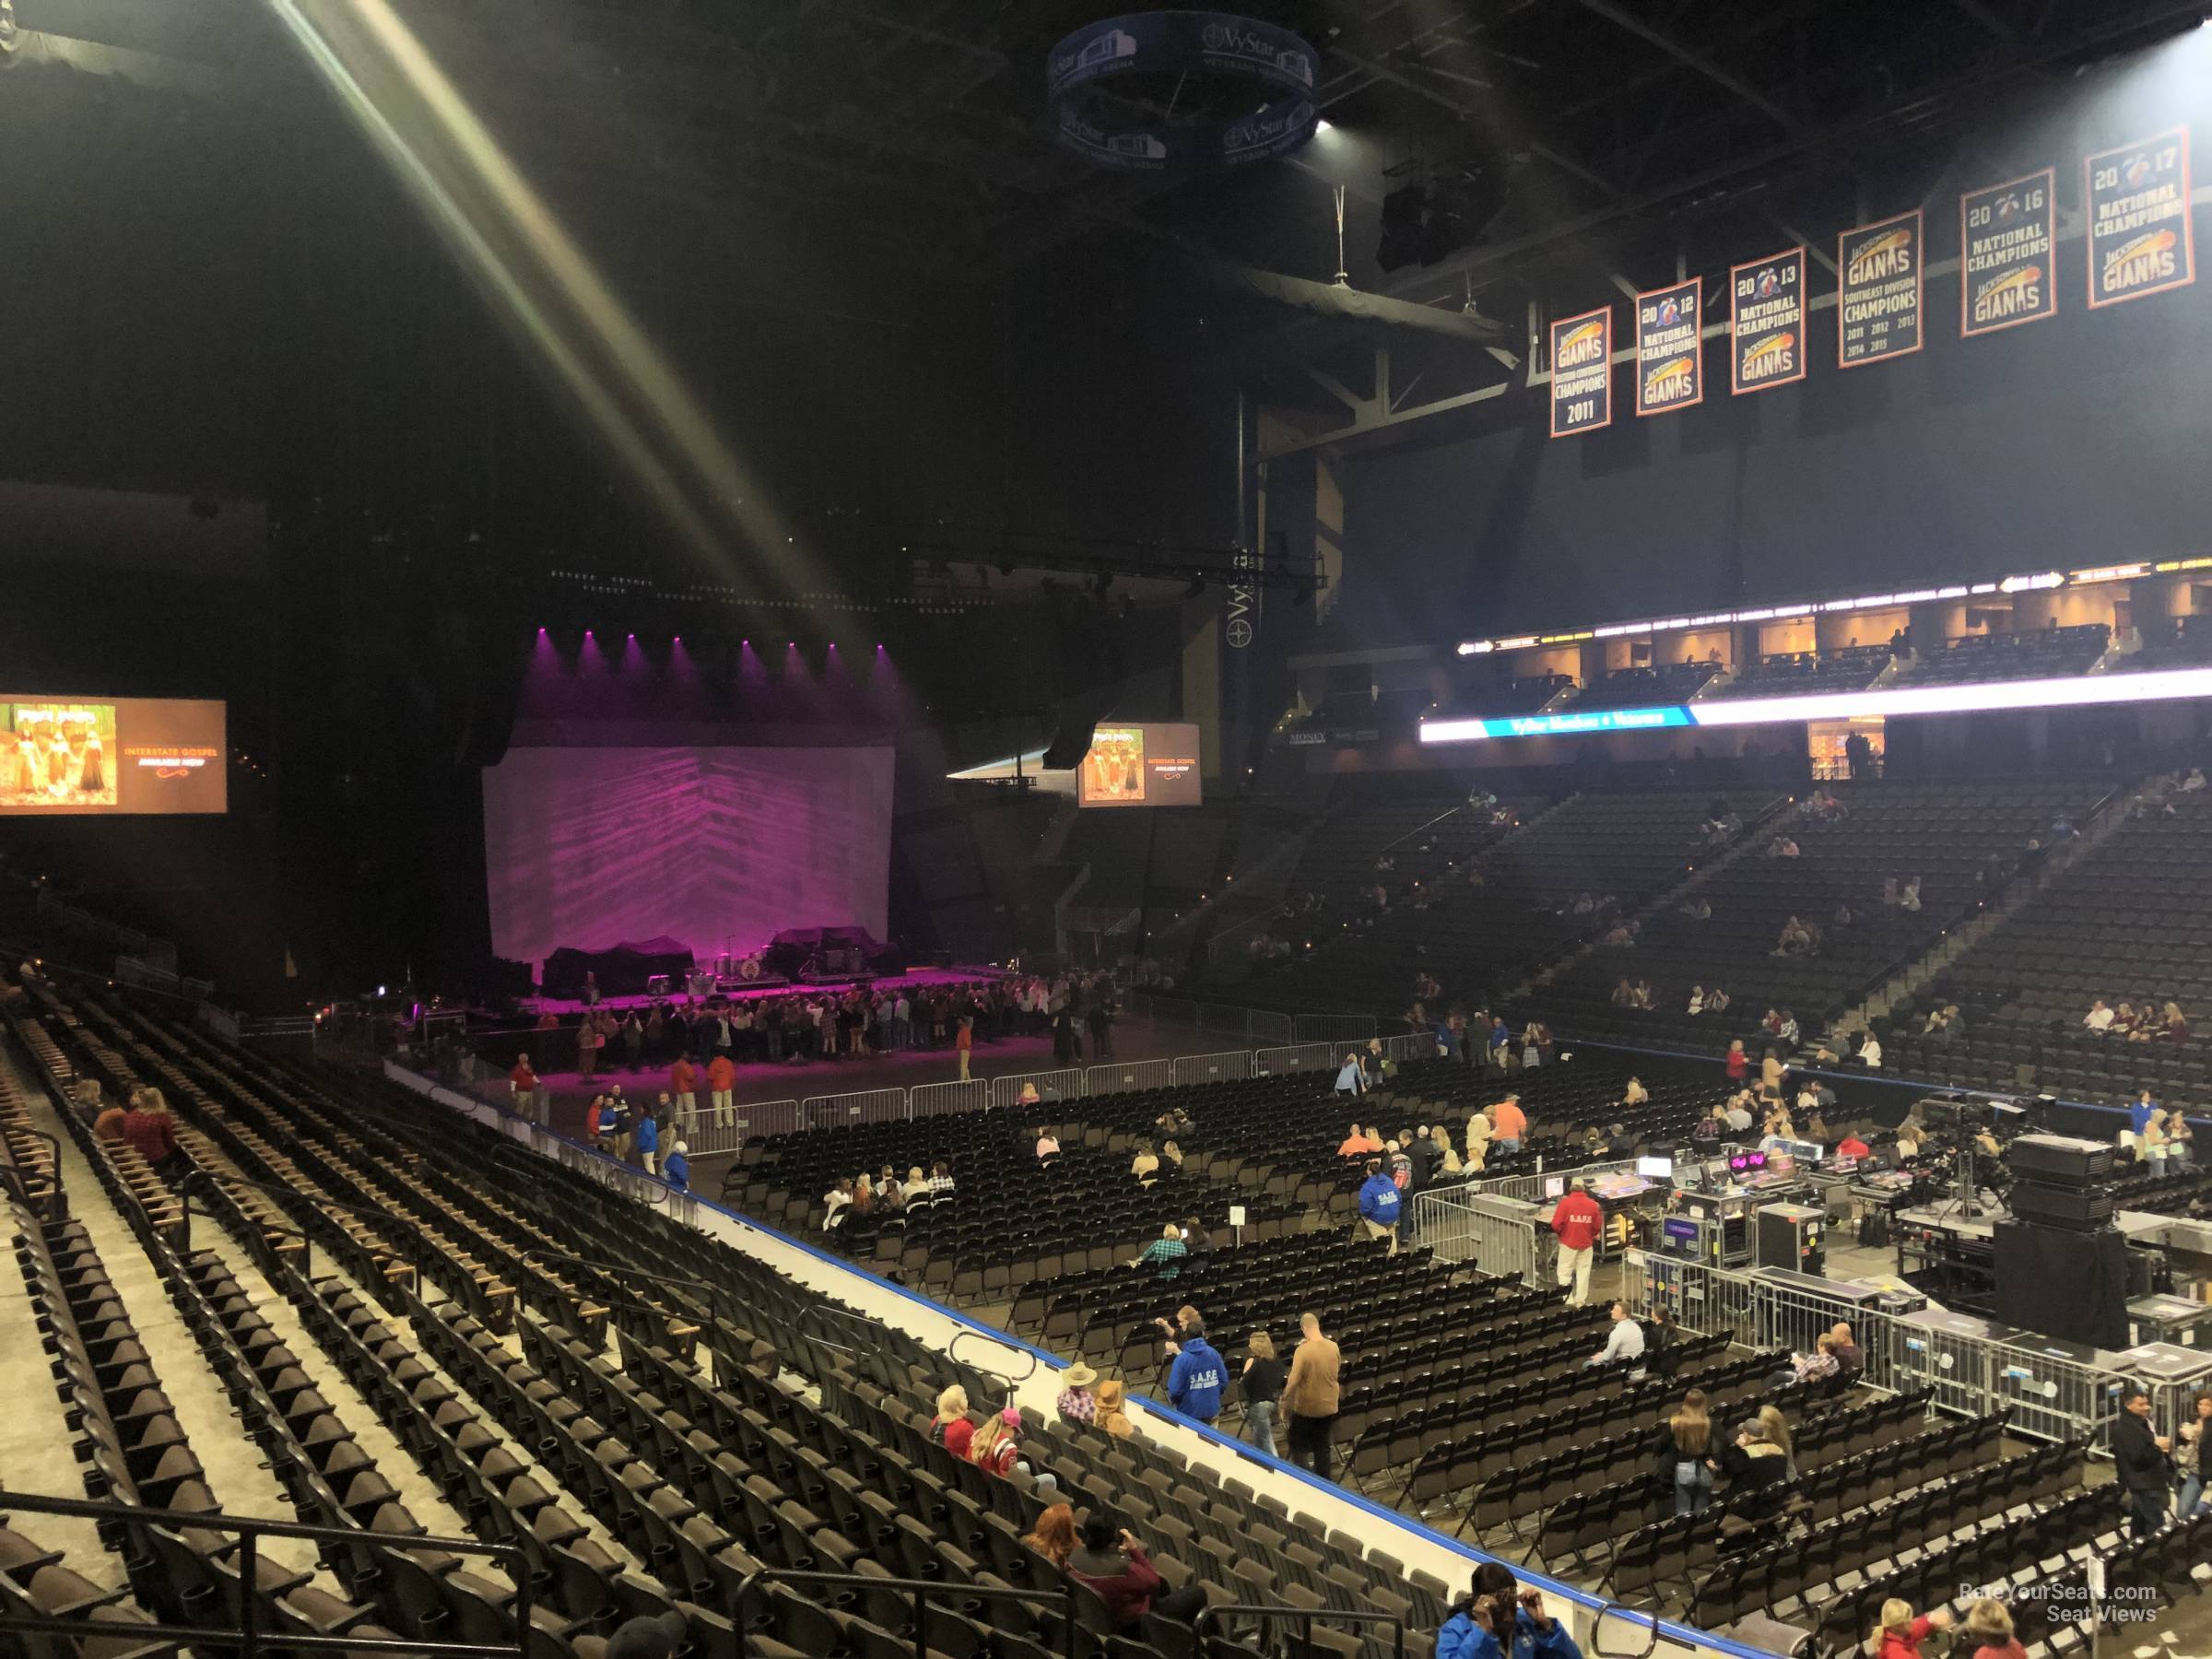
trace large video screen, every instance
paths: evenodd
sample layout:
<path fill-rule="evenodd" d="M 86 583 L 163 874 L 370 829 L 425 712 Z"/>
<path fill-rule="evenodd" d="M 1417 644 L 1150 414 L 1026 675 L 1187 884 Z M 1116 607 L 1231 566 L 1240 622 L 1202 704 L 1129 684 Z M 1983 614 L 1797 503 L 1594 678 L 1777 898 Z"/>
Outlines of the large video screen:
<path fill-rule="evenodd" d="M 1202 804 L 1198 726 L 1191 724 L 1100 724 L 1094 731 L 1091 745 L 1079 768 L 1079 805 L 1083 806 L 1194 806 Z"/>
<path fill-rule="evenodd" d="M 687 945 L 702 959 L 759 949 L 784 928 L 858 925 L 887 938 L 895 752 L 889 747 L 649 747 L 514 748 L 483 775 L 487 873 L 494 949 L 502 958 L 536 963 L 563 947 L 593 951 L 665 935 Z"/>
<path fill-rule="evenodd" d="M 219 814 L 227 810 L 227 706 L 220 700 L 155 699 L 82 699 L 0 692 L 0 816 Z"/>

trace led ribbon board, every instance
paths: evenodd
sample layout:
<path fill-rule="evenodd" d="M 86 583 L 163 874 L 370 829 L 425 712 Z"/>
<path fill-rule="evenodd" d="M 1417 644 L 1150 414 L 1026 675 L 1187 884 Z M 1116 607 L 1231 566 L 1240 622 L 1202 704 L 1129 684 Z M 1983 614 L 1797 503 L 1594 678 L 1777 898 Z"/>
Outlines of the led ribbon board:
<path fill-rule="evenodd" d="M 1320 118 L 1313 93 L 1319 54 L 1296 34 L 1268 23 L 1230 14 L 1197 11 L 1131 13 L 1093 23 L 1065 37 L 1047 59 L 1047 90 L 1060 143 L 1097 164 L 1126 171 L 1240 165 L 1288 153 L 1311 140 Z M 1146 103 L 1193 112 L 1182 119 L 1145 116 Z"/>
<path fill-rule="evenodd" d="M 1687 727 L 1725 727 L 1824 721 L 2107 705 L 2212 697 L 2212 667 L 2073 677 L 1731 700 L 1691 704 L 1519 716 L 1471 717 L 1423 722 L 1420 734 L 1424 745 L 1514 737 L 1577 735 Z"/>

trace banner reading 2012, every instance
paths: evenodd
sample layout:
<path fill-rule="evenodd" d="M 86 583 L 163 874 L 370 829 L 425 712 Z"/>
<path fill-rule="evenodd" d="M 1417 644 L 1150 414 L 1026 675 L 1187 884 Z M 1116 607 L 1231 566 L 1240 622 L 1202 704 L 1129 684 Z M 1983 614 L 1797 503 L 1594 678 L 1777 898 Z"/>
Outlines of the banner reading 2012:
<path fill-rule="evenodd" d="M 2183 126 L 2085 159 L 2089 289 L 2088 305 L 2094 309 L 2185 286 L 2194 280 L 2189 131 Z"/>
<path fill-rule="evenodd" d="M 1842 233 L 1838 242 L 1838 360 L 1841 367 L 1859 366 L 1919 350 L 1923 343 L 1923 229 L 1921 213 L 1916 210 Z"/>
<path fill-rule="evenodd" d="M 1552 323 L 1549 329 L 1551 372 L 1551 436 L 1555 438 L 1599 429 L 1610 423 L 1610 362 L 1612 348 L 1612 307 Z"/>
<path fill-rule="evenodd" d="M 1635 298 L 1636 414 L 1645 416 L 1688 408 L 1700 403 L 1702 395 L 1701 282 L 1696 277 L 1664 288 L 1639 293 Z"/>
<path fill-rule="evenodd" d="M 1805 328 L 1805 250 L 1801 247 L 1766 258 L 1731 267 L 1732 393 L 1741 394 L 1802 380 L 1806 373 Z"/>
<path fill-rule="evenodd" d="M 1961 196 L 1961 335 L 1970 337 L 2054 316 L 2057 303 L 2053 265 L 2054 250 L 2054 173 L 2049 169 Z"/>

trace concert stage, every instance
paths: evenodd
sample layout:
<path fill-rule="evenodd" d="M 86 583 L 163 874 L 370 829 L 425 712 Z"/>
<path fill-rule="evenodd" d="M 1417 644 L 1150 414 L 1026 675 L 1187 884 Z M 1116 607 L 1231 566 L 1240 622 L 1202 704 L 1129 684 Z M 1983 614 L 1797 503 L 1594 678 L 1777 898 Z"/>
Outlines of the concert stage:
<path fill-rule="evenodd" d="M 595 1006 L 618 1012 L 635 1007 L 642 1012 L 655 1005 L 680 1002 L 703 1006 L 717 1003 L 739 1004 L 788 996 L 844 994 L 860 987 L 917 990 L 981 983 L 1013 977 L 1005 970 L 988 966 L 961 966 L 940 970 L 917 970 L 891 977 L 865 973 L 826 980 L 780 982 L 695 995 L 680 988 L 664 995 L 604 996 Z M 549 1013 L 559 1017 L 574 1017 L 586 1006 L 578 999 L 534 995 L 517 1000 L 517 1006 L 535 1018 Z"/>

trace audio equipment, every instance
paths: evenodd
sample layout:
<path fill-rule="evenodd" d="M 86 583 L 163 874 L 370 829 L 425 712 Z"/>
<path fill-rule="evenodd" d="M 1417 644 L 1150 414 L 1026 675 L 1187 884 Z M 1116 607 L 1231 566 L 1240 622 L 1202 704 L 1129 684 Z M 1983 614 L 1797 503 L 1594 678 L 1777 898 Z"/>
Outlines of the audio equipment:
<path fill-rule="evenodd" d="M 2027 1135 L 2015 1138 L 2006 1150 L 2006 1161 L 2017 1177 L 2052 1186 L 2081 1187 L 2111 1175 L 2115 1151 L 2108 1143 L 2048 1135 Z"/>
<path fill-rule="evenodd" d="M 2013 1214 L 2023 1220 L 2077 1232 L 2093 1230 L 2111 1222 L 2115 1210 L 2115 1200 L 2110 1188 L 2075 1189 L 2017 1179 L 2006 1196 Z"/>

